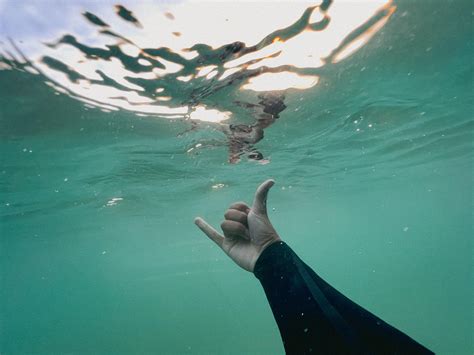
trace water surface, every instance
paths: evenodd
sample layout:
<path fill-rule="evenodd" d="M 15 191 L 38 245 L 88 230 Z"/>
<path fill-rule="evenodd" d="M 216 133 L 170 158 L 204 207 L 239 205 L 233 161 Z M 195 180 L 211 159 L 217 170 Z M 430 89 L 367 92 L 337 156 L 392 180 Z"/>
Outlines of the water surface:
<path fill-rule="evenodd" d="M 270 217 L 283 239 L 324 278 L 348 296 L 439 354 L 472 354 L 473 305 L 472 242 L 472 6 L 470 2 L 402 1 L 295 3 L 140 3 L 78 2 L 74 4 L 0 1 L 0 150 L 0 283 L 1 354 L 51 353 L 274 354 L 283 353 L 277 327 L 257 279 L 233 265 L 191 222 L 199 214 L 218 227 L 226 207 L 235 200 L 251 201 L 255 187 L 269 176 L 277 181 L 269 196 Z"/>

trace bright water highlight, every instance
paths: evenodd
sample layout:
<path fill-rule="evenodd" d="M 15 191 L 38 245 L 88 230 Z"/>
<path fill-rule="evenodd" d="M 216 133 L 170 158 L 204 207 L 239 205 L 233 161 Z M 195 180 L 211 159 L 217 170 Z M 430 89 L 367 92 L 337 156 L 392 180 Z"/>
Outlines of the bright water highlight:
<path fill-rule="evenodd" d="M 151 4 L 78 2 L 74 5 L 0 1 L 0 137 L 0 350 L 2 354 L 50 353 L 277 354 L 284 350 L 264 293 L 253 276 L 240 270 L 191 223 L 198 214 L 218 227 L 226 207 L 235 200 L 251 201 L 255 187 L 269 176 L 277 181 L 268 198 L 270 218 L 283 239 L 317 272 L 341 292 L 439 354 L 469 354 L 473 353 L 472 192 L 473 93 L 472 88 L 472 4 L 467 1 L 375 1 L 361 10 L 351 2 L 340 1 L 291 5 L 283 3 L 230 3 L 204 7 L 188 2 Z"/>

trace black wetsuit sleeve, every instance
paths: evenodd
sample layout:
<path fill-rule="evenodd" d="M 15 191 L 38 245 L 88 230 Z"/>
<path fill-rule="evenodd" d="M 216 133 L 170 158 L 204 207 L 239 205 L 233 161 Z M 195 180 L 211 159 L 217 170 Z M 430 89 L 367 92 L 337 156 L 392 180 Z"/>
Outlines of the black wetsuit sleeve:
<path fill-rule="evenodd" d="M 403 333 L 383 321 L 347 298 L 323 280 L 293 252 L 289 246 L 282 242 L 277 242 L 266 248 L 257 261 L 254 271 L 255 276 L 259 279 L 263 287 L 280 331 L 284 346 L 287 354 L 434 354 L 432 352 Z"/>

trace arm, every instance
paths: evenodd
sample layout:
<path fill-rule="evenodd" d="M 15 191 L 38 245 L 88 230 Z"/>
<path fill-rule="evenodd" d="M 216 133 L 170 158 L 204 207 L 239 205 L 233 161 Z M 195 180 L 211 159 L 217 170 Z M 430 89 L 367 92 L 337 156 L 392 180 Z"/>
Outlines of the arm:
<path fill-rule="evenodd" d="M 290 354 L 302 354 L 314 352 L 321 354 L 430 354 L 433 353 L 409 337 L 386 323 L 347 298 L 324 281 L 310 268 L 282 241 L 271 245 L 263 251 L 255 266 L 254 273 L 261 283 L 267 296 L 282 337 L 286 352 Z"/>
<path fill-rule="evenodd" d="M 235 203 L 225 212 L 225 220 L 221 225 L 224 237 L 201 218 L 196 218 L 195 223 L 211 239 L 232 259 L 245 270 L 253 272 L 260 281 L 264 289 L 282 337 L 286 352 L 290 354 L 320 353 L 325 354 L 430 354 L 431 352 L 401 332 L 392 327 L 344 296 L 324 281 L 293 252 L 280 238 L 268 219 L 266 204 L 269 189 L 274 185 L 273 180 L 266 180 L 257 190 L 252 209 L 242 202 Z"/>

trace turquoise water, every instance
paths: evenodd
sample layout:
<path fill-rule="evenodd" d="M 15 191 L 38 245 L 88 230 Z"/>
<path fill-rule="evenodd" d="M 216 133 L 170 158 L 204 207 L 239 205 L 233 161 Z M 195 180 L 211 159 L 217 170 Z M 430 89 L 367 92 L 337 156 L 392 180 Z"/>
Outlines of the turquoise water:
<path fill-rule="evenodd" d="M 52 42 L 75 29 L 65 27 L 61 14 L 89 11 L 104 19 L 96 2 L 83 2 L 80 6 L 52 7 L 38 22 L 27 20 L 32 13 L 0 0 L 2 47 L 0 78 L 0 354 L 145 354 L 280 354 L 284 352 L 276 325 L 258 280 L 236 266 L 192 224 L 198 214 L 218 227 L 227 206 L 238 199 L 251 202 L 256 185 L 271 176 L 277 181 L 269 195 L 270 218 L 284 240 L 325 279 L 348 296 L 439 354 L 473 354 L 472 152 L 473 130 L 472 51 L 472 4 L 468 1 L 444 2 L 423 0 L 394 2 L 396 9 L 385 24 L 361 49 L 337 63 L 308 69 L 289 68 L 292 72 L 320 77 L 316 86 L 302 90 L 288 88 L 283 101 L 286 107 L 265 131 L 264 139 L 245 147 L 240 162 L 230 162 L 231 144 L 218 123 L 162 114 L 139 116 L 140 111 L 111 104 L 110 98 L 86 103 L 65 86 L 73 73 L 57 82 L 44 66 L 40 73 L 25 67 L 26 57 L 35 68 L 34 32 L 42 32 Z M 193 108 L 201 105 L 234 115 L 224 122 L 238 124 L 254 122 L 256 116 L 235 101 L 258 103 L 260 93 L 240 91 L 241 81 L 253 76 L 241 69 L 241 78 L 222 88 L 215 82 L 196 78 L 188 82 L 158 78 L 142 83 L 146 94 L 163 84 L 171 107 L 183 105 Z M 218 64 L 227 60 L 212 51 L 197 58 Z M 262 153 L 263 160 L 246 159 L 250 150 Z M 282 38 L 298 30 L 293 26 L 277 34 Z M 131 26 L 125 36 L 148 29 L 144 24 L 141 29 Z M 58 27 L 50 29 L 49 15 Z M 203 61 L 185 70 L 194 71 Z M 101 111 L 106 105 L 112 112 Z"/>

